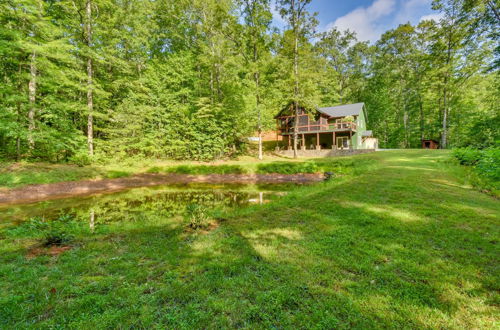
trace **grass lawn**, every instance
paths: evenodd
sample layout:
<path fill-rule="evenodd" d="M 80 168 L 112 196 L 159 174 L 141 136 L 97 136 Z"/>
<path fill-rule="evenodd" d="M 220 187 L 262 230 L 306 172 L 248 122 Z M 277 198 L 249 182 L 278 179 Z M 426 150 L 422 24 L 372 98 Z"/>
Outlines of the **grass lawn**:
<path fill-rule="evenodd" d="M 267 164 L 276 164 L 280 167 L 287 164 L 304 163 L 308 159 L 290 159 L 274 156 L 266 155 L 263 161 L 257 161 L 255 157 L 245 156 L 240 157 L 236 160 L 232 160 L 209 162 L 179 161 L 147 160 L 132 159 L 128 161 L 114 162 L 84 166 L 68 164 L 33 163 L 27 162 L 0 162 L 0 188 L 10 188 L 19 187 L 30 184 L 42 184 L 66 181 L 75 181 L 87 179 L 110 178 L 126 177 L 134 174 L 145 173 L 169 173 L 202 174 L 216 173 L 217 174 L 269 172 L 270 168 L 259 169 Z M 316 160 L 315 163 L 322 164 L 331 164 L 330 160 Z M 305 172 L 298 166 L 298 172 Z M 310 168 L 306 167 L 306 172 L 310 172 Z M 320 165 L 316 170 L 322 170 Z"/>
<path fill-rule="evenodd" d="M 187 232 L 182 219 L 162 216 L 161 212 L 144 210 L 140 215 L 127 215 L 127 220 L 101 224 L 93 235 L 83 229 L 76 232 L 72 249 L 58 256 L 26 257 L 28 247 L 38 241 L 32 232 L 5 228 L 0 233 L 0 328 L 93 328 L 218 328 L 222 327 L 265 328 L 497 328 L 499 320 L 499 251 L 500 203 L 497 199 L 474 190 L 464 182 L 462 168 L 446 163 L 450 153 L 441 150 L 416 151 L 386 151 L 346 158 L 345 162 L 351 160 L 354 168 L 339 178 L 320 184 L 295 188 L 287 195 L 269 204 L 238 209 L 218 216 L 224 218 L 219 227 L 207 233 Z"/>

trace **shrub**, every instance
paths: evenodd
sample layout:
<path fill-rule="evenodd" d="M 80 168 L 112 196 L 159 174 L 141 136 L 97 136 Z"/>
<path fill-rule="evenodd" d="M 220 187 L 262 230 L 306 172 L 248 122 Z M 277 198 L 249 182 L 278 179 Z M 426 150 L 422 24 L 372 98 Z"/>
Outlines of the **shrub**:
<path fill-rule="evenodd" d="M 56 219 L 47 221 L 39 218 L 33 218 L 25 222 L 20 225 L 10 229 L 8 231 L 9 236 L 16 237 L 35 237 L 39 239 L 43 245 L 48 246 L 66 244 L 74 240 L 75 236 L 74 234 L 80 230 L 80 225 L 74 219 L 74 218 L 68 215 L 63 215 Z"/>
<path fill-rule="evenodd" d="M 464 148 L 454 149 L 453 152 L 453 156 L 458 160 L 461 165 L 465 165 L 470 166 L 474 165 L 480 160 L 482 155 L 482 151 L 477 149 L 466 147 L 468 148 Z"/>
<path fill-rule="evenodd" d="M 69 162 L 73 164 L 77 165 L 81 167 L 88 165 L 90 165 L 92 162 L 92 157 L 85 151 L 79 151 L 69 158 Z"/>
<path fill-rule="evenodd" d="M 490 192 L 496 195 L 500 187 L 500 148 L 496 147 L 492 147 L 487 149 L 481 150 L 470 148 L 457 149 L 453 151 L 453 156 L 463 165 L 471 166 L 472 170 L 471 181 L 472 185 Z"/>
<path fill-rule="evenodd" d="M 475 169 L 478 173 L 480 175 L 488 179 L 496 182 L 500 180 L 500 148 L 491 148 L 489 149 L 482 150 L 481 157 L 478 161 Z"/>
<path fill-rule="evenodd" d="M 309 173 L 316 173 L 320 171 L 319 167 L 316 163 L 310 162 L 275 162 L 271 163 L 263 164 L 258 165 L 257 169 L 257 173 L 264 174 L 271 173 L 286 174 Z"/>
<path fill-rule="evenodd" d="M 131 175 L 131 173 L 130 172 L 122 171 L 109 171 L 106 175 L 107 178 L 116 178 L 127 177 Z"/>
<path fill-rule="evenodd" d="M 180 166 L 171 167 L 166 169 L 166 172 L 170 173 L 189 174 L 195 175 L 214 174 L 242 174 L 246 173 L 246 170 L 240 166 L 236 165 L 221 165 L 217 166 L 203 165 L 178 165 Z"/>
<path fill-rule="evenodd" d="M 157 166 L 156 166 L 149 168 L 147 171 L 147 173 L 158 173 L 162 172 L 162 168 Z"/>
<path fill-rule="evenodd" d="M 195 229 L 208 228 L 210 218 L 206 212 L 204 206 L 197 204 L 188 204 L 186 207 L 186 211 L 184 216 L 185 220 L 190 228 Z"/>

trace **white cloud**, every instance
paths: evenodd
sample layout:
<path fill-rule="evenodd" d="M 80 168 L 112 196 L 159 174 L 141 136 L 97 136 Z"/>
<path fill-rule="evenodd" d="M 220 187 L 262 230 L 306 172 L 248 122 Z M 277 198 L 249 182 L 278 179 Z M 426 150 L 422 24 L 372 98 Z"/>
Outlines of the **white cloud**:
<path fill-rule="evenodd" d="M 370 6 L 357 8 L 345 15 L 328 24 L 326 30 L 332 29 L 335 25 L 340 30 L 348 30 L 355 31 L 359 40 L 374 42 L 379 39 L 384 32 L 397 26 L 408 22 L 415 24 L 424 19 L 435 19 L 440 17 L 440 14 L 432 14 L 431 6 L 432 0 L 374 0 Z"/>
<path fill-rule="evenodd" d="M 433 20 L 437 22 L 439 22 L 442 17 L 443 19 L 444 14 L 442 13 L 434 13 L 436 14 L 431 14 L 422 16 L 419 21 L 429 20 Z"/>
<path fill-rule="evenodd" d="M 276 8 L 275 6 L 271 6 L 271 11 L 273 18 L 273 22 L 275 26 L 281 29 L 284 28 L 287 24 L 287 23 L 281 16 L 279 12 Z"/>
<path fill-rule="evenodd" d="M 403 23 L 410 22 L 421 16 L 422 10 L 427 10 L 431 8 L 432 0 L 411 0 L 407 1 L 403 1 L 399 10 L 396 16 L 395 21 Z"/>
<path fill-rule="evenodd" d="M 395 0 L 376 0 L 368 7 L 359 7 L 344 16 L 338 18 L 332 23 L 328 24 L 326 29 L 328 30 L 335 26 L 340 30 L 346 30 L 348 29 L 357 33 L 358 39 L 365 41 L 366 40 L 375 41 L 380 35 L 383 28 L 379 26 L 378 21 L 385 16 L 387 16 L 394 12 L 396 3 Z"/>

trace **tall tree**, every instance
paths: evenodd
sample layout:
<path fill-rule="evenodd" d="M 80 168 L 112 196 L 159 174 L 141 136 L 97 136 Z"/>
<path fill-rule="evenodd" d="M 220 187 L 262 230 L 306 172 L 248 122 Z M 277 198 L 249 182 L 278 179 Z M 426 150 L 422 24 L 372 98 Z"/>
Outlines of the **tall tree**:
<path fill-rule="evenodd" d="M 253 89 L 254 89 L 255 105 L 257 117 L 258 145 L 258 159 L 263 160 L 262 133 L 263 112 L 261 98 L 261 85 L 262 67 L 264 63 L 264 57 L 269 54 L 270 41 L 269 34 L 272 18 L 269 0 L 243 0 L 240 6 L 242 6 L 242 13 L 245 23 L 243 31 L 245 38 L 244 58 L 250 69 L 254 84 Z"/>
<path fill-rule="evenodd" d="M 299 44 L 302 39 L 310 37 L 314 34 L 314 29 L 317 24 L 316 19 L 307 10 L 307 5 L 310 4 L 311 0 L 278 0 L 277 3 L 280 9 L 280 14 L 288 23 L 292 31 L 293 45 L 293 49 L 292 53 L 293 57 L 293 98 L 295 118 L 294 120 L 293 141 L 294 158 L 298 157 L 297 149 L 298 131 L 300 92 L 299 61 L 300 51 Z"/>
<path fill-rule="evenodd" d="M 93 67 L 92 58 L 90 54 L 89 54 L 87 58 L 87 64 L 86 68 L 87 72 L 87 106 L 88 110 L 87 121 L 87 135 L 88 151 L 90 156 L 94 156 L 93 125 L 93 107 L 94 109 L 93 100 Z M 91 52 L 92 46 L 92 26 L 93 22 L 92 15 L 92 0 L 86 0 L 85 9 L 85 37 L 86 45 L 88 48 L 89 53 Z"/>
<path fill-rule="evenodd" d="M 323 102 L 330 105 L 352 102 L 359 102 L 359 94 L 363 80 L 367 80 L 365 74 L 366 70 L 368 53 L 368 47 L 367 43 L 357 42 L 355 32 L 347 31 L 342 32 L 335 28 L 333 28 L 319 35 L 319 40 L 315 45 L 315 50 L 325 62 L 324 66 L 325 82 L 323 97 Z"/>

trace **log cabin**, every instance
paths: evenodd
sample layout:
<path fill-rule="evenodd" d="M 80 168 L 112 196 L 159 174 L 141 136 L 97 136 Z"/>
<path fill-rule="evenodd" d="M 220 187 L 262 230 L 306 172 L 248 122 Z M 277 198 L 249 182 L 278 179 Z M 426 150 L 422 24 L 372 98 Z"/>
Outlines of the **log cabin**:
<path fill-rule="evenodd" d="M 367 118 L 366 109 L 364 103 L 351 104 L 329 107 L 317 108 L 316 111 L 307 113 L 304 108 L 299 108 L 298 125 L 298 149 L 305 150 L 311 150 L 334 149 L 338 150 L 351 149 L 377 149 L 377 139 L 373 138 L 371 130 L 367 130 L 366 122 Z M 282 137 L 282 145 L 289 150 L 293 148 L 293 141 L 295 114 L 293 104 L 286 107 L 275 116 L 277 124 L 277 137 Z"/>

